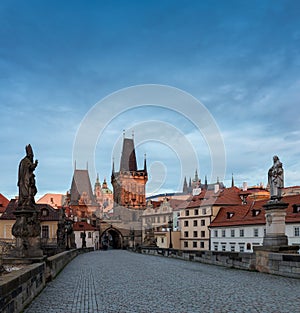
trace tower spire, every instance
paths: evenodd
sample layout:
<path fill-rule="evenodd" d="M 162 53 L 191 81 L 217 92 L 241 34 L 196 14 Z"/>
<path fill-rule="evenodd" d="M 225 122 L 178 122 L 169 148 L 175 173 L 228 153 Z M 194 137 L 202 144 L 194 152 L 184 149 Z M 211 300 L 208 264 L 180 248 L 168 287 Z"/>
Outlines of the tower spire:
<path fill-rule="evenodd" d="M 147 167 L 146 156 L 146 152 L 144 155 L 144 172 L 147 173 Z"/>
<path fill-rule="evenodd" d="M 234 187 L 234 177 L 232 172 L 232 182 L 231 187 Z"/>

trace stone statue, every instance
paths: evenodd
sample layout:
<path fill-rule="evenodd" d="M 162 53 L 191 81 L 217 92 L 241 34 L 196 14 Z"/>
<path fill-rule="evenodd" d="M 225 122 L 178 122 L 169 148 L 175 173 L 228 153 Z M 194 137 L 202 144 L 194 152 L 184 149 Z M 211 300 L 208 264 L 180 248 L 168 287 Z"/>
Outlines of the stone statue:
<path fill-rule="evenodd" d="M 270 199 L 273 200 L 280 200 L 281 198 L 281 190 L 284 186 L 284 171 L 282 165 L 282 164 L 279 159 L 278 156 L 274 156 L 273 159 L 274 165 L 269 169 L 268 174 L 268 182 L 270 189 Z"/>
<path fill-rule="evenodd" d="M 19 208 L 24 207 L 32 207 L 35 203 L 34 197 L 37 193 L 37 189 L 35 183 L 35 178 L 34 171 L 38 164 L 38 161 L 33 162 L 33 152 L 30 144 L 26 146 L 26 155 L 21 161 L 19 165 L 18 179 L 19 195 L 18 206 Z"/>

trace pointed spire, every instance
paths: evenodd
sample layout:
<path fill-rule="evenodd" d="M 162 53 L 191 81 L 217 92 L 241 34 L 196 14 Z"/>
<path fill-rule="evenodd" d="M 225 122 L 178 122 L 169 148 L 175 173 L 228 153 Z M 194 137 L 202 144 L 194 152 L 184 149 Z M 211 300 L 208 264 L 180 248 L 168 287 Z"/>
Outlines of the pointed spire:
<path fill-rule="evenodd" d="M 197 170 L 196 168 L 194 181 L 197 182 L 199 179 Z"/>
<path fill-rule="evenodd" d="M 120 163 L 120 171 L 128 171 L 133 172 L 137 171 L 137 164 L 135 150 L 134 144 L 134 140 L 133 139 L 125 138 L 123 140 L 123 146 L 121 158 Z"/>
<path fill-rule="evenodd" d="M 112 158 L 112 174 L 114 174 L 115 170 L 114 162 L 114 158 Z"/>
<path fill-rule="evenodd" d="M 232 172 L 232 182 L 231 187 L 234 187 L 234 177 Z"/>
<path fill-rule="evenodd" d="M 205 186 L 206 190 L 208 186 L 207 178 L 207 175 L 205 175 Z"/>
<path fill-rule="evenodd" d="M 144 172 L 147 173 L 147 167 L 146 156 L 146 152 L 144 155 Z"/>
<path fill-rule="evenodd" d="M 191 176 L 189 179 L 189 188 L 193 187 L 192 186 Z"/>
<path fill-rule="evenodd" d="M 99 175 L 97 172 L 97 176 L 95 184 L 95 188 L 100 186 L 101 187 L 99 179 Z"/>
<path fill-rule="evenodd" d="M 186 177 L 185 175 L 183 186 L 183 193 L 188 193 L 188 187 Z"/>
<path fill-rule="evenodd" d="M 217 177 L 217 184 L 219 184 L 219 177 Z"/>

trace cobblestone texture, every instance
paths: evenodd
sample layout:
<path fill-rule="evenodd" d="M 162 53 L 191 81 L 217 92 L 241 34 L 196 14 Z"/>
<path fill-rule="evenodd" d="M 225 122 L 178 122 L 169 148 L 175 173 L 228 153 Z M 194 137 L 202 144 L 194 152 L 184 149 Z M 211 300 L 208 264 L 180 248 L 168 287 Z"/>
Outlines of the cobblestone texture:
<path fill-rule="evenodd" d="M 275 276 L 254 272 L 250 272 L 154 256 L 149 256 L 118 250 L 97 251 L 80 255 L 71 262 L 59 275 L 56 279 L 48 284 L 44 290 L 24 312 L 29 313 L 80 313 L 106 312 L 111 313 L 121 312 L 166 313 L 225 312 L 257 312 L 296 313 L 300 312 L 300 280 Z"/>

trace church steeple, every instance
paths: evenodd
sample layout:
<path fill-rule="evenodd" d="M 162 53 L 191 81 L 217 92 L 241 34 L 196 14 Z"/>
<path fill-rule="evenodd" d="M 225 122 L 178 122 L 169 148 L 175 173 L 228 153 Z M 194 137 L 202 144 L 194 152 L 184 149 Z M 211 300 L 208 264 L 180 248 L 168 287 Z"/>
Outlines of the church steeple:
<path fill-rule="evenodd" d="M 232 180 L 231 187 L 234 187 L 234 177 L 232 172 Z"/>
<path fill-rule="evenodd" d="M 101 187 L 101 185 L 99 179 L 99 175 L 97 172 L 97 176 L 95 184 L 95 188 L 99 186 Z"/>

